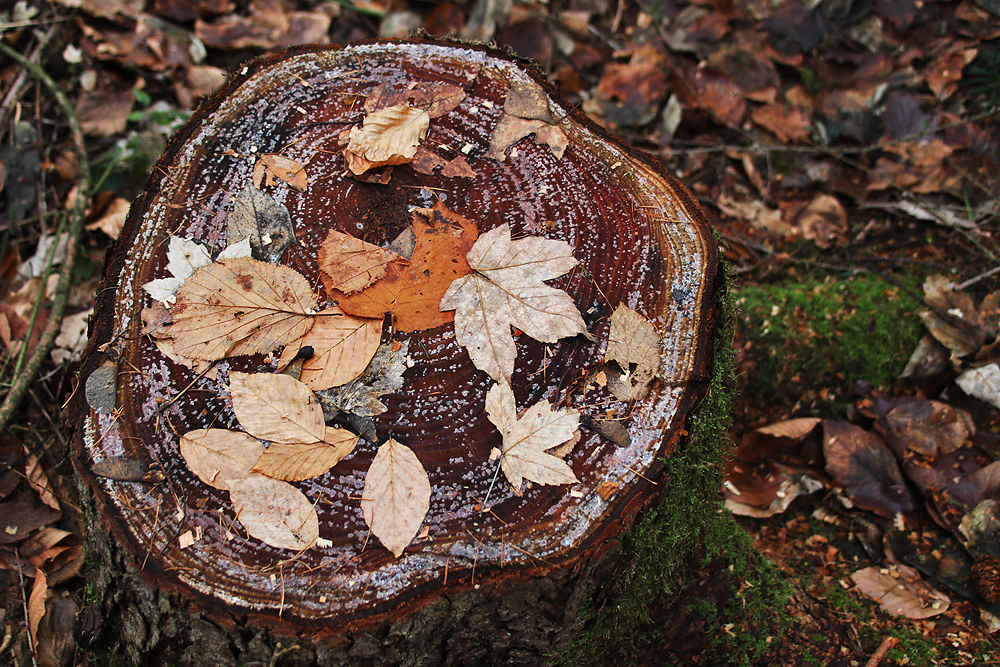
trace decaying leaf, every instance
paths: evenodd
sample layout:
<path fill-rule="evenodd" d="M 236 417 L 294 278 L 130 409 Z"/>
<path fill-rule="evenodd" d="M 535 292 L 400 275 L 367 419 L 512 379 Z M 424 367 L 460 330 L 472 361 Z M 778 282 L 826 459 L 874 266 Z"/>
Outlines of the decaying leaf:
<path fill-rule="evenodd" d="M 469 274 L 470 268 L 465 256 L 474 248 L 478 232 L 475 223 L 446 208 L 443 203 L 437 202 L 433 208 L 413 210 L 413 228 L 415 236 L 415 246 L 409 262 L 398 259 L 389 265 L 386 275 L 369 287 L 351 295 L 345 295 L 335 289 L 326 290 L 345 312 L 361 317 L 381 317 L 386 313 L 393 313 L 394 329 L 403 332 L 421 331 L 450 323 L 455 315 L 450 312 L 443 312 L 439 305 L 443 296 L 456 279 Z"/>
<path fill-rule="evenodd" d="M 636 311 L 621 303 L 611 315 L 609 339 L 605 359 L 616 361 L 629 378 L 630 398 L 641 398 L 646 392 L 648 385 L 659 369 L 662 344 L 653 324 Z"/>
<path fill-rule="evenodd" d="M 228 232 L 228 244 L 232 246 L 248 238 L 252 249 L 253 256 L 258 259 L 276 263 L 283 251 L 295 243 L 295 236 L 289 212 L 286 207 L 280 204 L 272 197 L 249 183 L 240 193 L 234 202 L 227 218 Z"/>
<path fill-rule="evenodd" d="M 388 265 L 399 256 L 393 251 L 365 242 L 350 235 L 331 229 L 318 251 L 318 262 L 327 290 L 334 289 L 347 294 L 351 294 L 367 287 L 385 275 Z"/>
<path fill-rule="evenodd" d="M 923 619 L 939 615 L 948 609 L 950 601 L 948 597 L 925 583 L 917 571 L 904 565 L 896 565 L 897 572 L 896 577 L 888 571 L 883 571 L 877 566 L 868 567 L 853 573 L 851 577 L 862 593 L 876 600 L 885 612 L 892 615 L 912 619 Z"/>
<path fill-rule="evenodd" d="M 823 420 L 824 440 L 823 447 L 827 472 L 845 487 L 855 505 L 889 518 L 912 509 L 912 501 L 895 458 L 890 450 L 878 436 L 857 426 L 828 420 Z"/>
<path fill-rule="evenodd" d="M 262 182 L 268 186 L 274 185 L 274 179 L 282 181 L 298 191 L 305 191 L 308 186 L 308 176 L 304 166 L 296 161 L 281 155 L 273 154 L 263 154 L 258 160 L 254 168 L 253 181 L 254 185 L 259 188 Z"/>
<path fill-rule="evenodd" d="M 487 416 L 503 435 L 501 467 L 516 495 L 521 496 L 522 481 L 526 479 L 540 484 L 552 485 L 571 484 L 579 481 L 568 464 L 561 459 L 545 452 L 571 440 L 579 427 L 579 413 L 571 409 L 554 411 L 548 401 L 541 401 L 530 407 L 518 419 L 514 394 L 507 382 L 501 380 L 489 390 L 486 399 Z"/>
<path fill-rule="evenodd" d="M 252 469 L 264 453 L 264 446 L 260 441 L 246 433 L 222 429 L 197 429 L 184 434 L 180 439 L 180 451 L 189 469 L 206 484 L 218 489 L 229 490 L 231 483 L 248 478 Z"/>
<path fill-rule="evenodd" d="M 302 348 L 308 346 L 313 348 L 314 354 L 302 363 L 299 380 L 313 390 L 325 389 L 345 384 L 359 376 L 367 366 L 378 348 L 381 339 L 382 319 L 358 318 L 345 314 L 338 308 L 334 307 L 318 312 L 315 317 L 315 323 L 307 334 L 286 346 L 278 364 L 282 368 L 290 364 Z"/>
<path fill-rule="evenodd" d="M 303 550 L 313 545 L 319 536 L 318 517 L 312 504 L 302 492 L 286 482 L 255 474 L 244 479 L 231 481 L 229 492 L 238 518 L 250 535 L 276 548 Z"/>
<path fill-rule="evenodd" d="M 472 273 L 453 282 L 440 302 L 441 311 L 455 309 L 456 340 L 466 348 L 475 366 L 498 381 L 510 379 L 517 353 L 510 327 L 515 326 L 529 336 L 541 342 L 553 343 L 562 338 L 583 334 L 589 338 L 585 324 L 571 297 L 565 292 L 547 285 L 543 282 L 563 275 L 579 263 L 572 255 L 573 248 L 566 242 L 535 237 L 511 241 L 509 225 L 504 224 L 481 236 L 467 256 Z"/>
<path fill-rule="evenodd" d="M 366 475 L 362 501 L 362 508 L 365 520 L 372 533 L 398 558 L 417 533 L 428 510 L 431 488 L 427 474 L 419 460 L 411 449 L 390 438 L 378 451 Z"/>
<path fill-rule="evenodd" d="M 386 81 L 373 88 L 365 100 L 364 109 L 369 114 L 384 108 L 408 104 L 427 112 L 430 118 L 436 118 L 456 108 L 466 96 L 465 90 L 457 85 L 440 82 L 418 81 L 404 87 L 397 87 L 390 81 Z"/>
<path fill-rule="evenodd" d="M 358 442 L 359 437 L 345 429 L 328 429 L 323 442 L 315 443 L 272 443 L 265 451 L 253 468 L 253 472 L 262 474 L 272 478 L 288 481 L 297 481 L 319 476 L 325 473 L 353 451 Z"/>
<path fill-rule="evenodd" d="M 173 322 L 169 329 L 176 353 L 191 358 L 212 361 L 232 356 L 269 352 L 306 334 L 313 325 L 315 317 L 309 314 L 315 308 L 316 300 L 306 279 L 292 269 L 247 258 L 237 258 L 214 263 L 195 272 L 178 291 L 176 304 L 171 310 Z"/>
<path fill-rule="evenodd" d="M 29 633 L 32 647 L 37 646 L 37 638 L 39 625 L 46 612 L 46 600 L 49 595 L 49 591 L 45 573 L 43 570 L 39 569 L 36 574 L 28 600 L 27 605 Z"/>
<path fill-rule="evenodd" d="M 241 425 L 252 435 L 263 440 L 284 443 L 322 443 L 327 435 L 322 409 L 311 390 L 302 383 L 287 375 L 266 373 L 250 373 L 230 372 L 229 377 L 234 411 Z"/>
<path fill-rule="evenodd" d="M 403 375 L 407 367 L 406 361 L 408 354 L 409 341 L 405 340 L 395 352 L 391 343 L 381 345 L 366 369 L 358 378 L 341 387 L 316 392 L 325 410 L 332 413 L 341 412 L 349 413 L 364 417 L 372 417 L 386 412 L 388 408 L 378 398 L 396 392 L 403 386 Z"/>
<path fill-rule="evenodd" d="M 492 134 L 486 158 L 501 161 L 505 161 L 507 149 L 522 138 L 534 133 L 536 143 L 548 144 L 557 161 L 561 158 L 568 144 L 568 138 L 560 127 L 556 125 L 549 109 L 547 97 L 542 87 L 533 82 L 516 84 L 509 90 L 504 107 L 504 114 L 498 122 Z"/>
<path fill-rule="evenodd" d="M 349 143 L 343 151 L 349 170 L 357 176 L 374 167 L 403 164 L 413 160 L 420 142 L 425 138 L 429 127 L 430 118 L 428 112 L 403 104 L 374 111 L 365 117 L 362 128 L 350 128 Z"/>
<path fill-rule="evenodd" d="M 122 456 L 113 456 L 96 461 L 91 464 L 91 471 L 96 475 L 110 479 L 121 481 L 142 481 L 146 475 L 149 469 L 148 465 L 140 461 Z"/>
<path fill-rule="evenodd" d="M 965 371 L 955 379 L 956 384 L 967 394 L 980 399 L 1000 409 L 1000 367 L 996 363 Z"/>
<path fill-rule="evenodd" d="M 953 282 L 944 275 L 931 275 L 924 282 L 924 297 L 927 304 L 933 307 L 935 311 L 925 311 L 920 314 L 921 319 L 935 338 L 952 352 L 954 356 L 964 356 L 974 353 L 984 341 L 977 326 L 977 313 L 971 298 L 964 292 L 956 290 Z"/>
<path fill-rule="evenodd" d="M 421 146 L 418 150 L 411 167 L 416 171 L 431 176 L 437 168 L 441 168 L 441 175 L 447 178 L 459 177 L 464 178 L 476 178 L 477 174 L 462 155 L 457 155 L 449 160 L 438 155 L 425 147 Z"/>
<path fill-rule="evenodd" d="M 114 412 L 116 406 L 117 392 L 118 361 L 107 357 L 88 377 L 85 386 L 85 395 L 88 405 L 96 411 L 102 414 L 110 414 Z"/>

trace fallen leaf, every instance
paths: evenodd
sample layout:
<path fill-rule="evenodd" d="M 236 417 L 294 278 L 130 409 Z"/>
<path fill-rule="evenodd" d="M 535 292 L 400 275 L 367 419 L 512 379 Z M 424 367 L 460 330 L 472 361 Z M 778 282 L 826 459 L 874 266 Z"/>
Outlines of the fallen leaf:
<path fill-rule="evenodd" d="M 420 147 L 411 165 L 415 171 L 428 175 L 433 175 L 435 169 L 440 168 L 442 177 L 451 178 L 458 177 L 465 178 L 476 178 L 477 174 L 462 155 L 456 156 L 449 161 L 424 147 Z"/>
<path fill-rule="evenodd" d="M 750 116 L 756 124 L 775 135 L 783 144 L 808 141 L 810 137 L 811 124 L 809 118 L 798 109 L 778 102 L 755 109 Z"/>
<path fill-rule="evenodd" d="M 365 521 L 375 536 L 398 558 L 417 533 L 428 511 L 431 488 L 427 474 L 414 452 L 408 447 L 390 438 L 378 451 L 366 475 L 362 501 L 362 508 Z"/>
<path fill-rule="evenodd" d="M 314 443 L 272 443 L 265 451 L 253 468 L 253 472 L 262 474 L 269 477 L 286 481 L 297 481 L 319 476 L 325 473 L 353 451 L 359 440 L 358 436 L 345 429 L 335 429 L 327 428 L 324 442 Z"/>
<path fill-rule="evenodd" d="M 99 230 L 113 240 L 117 239 L 125 222 L 130 206 L 130 202 L 126 199 L 117 196 L 106 208 L 98 219 L 86 225 L 87 230 Z"/>
<path fill-rule="evenodd" d="M 291 268 L 265 263 L 249 258 L 238 258 L 214 263 L 195 272 L 176 293 L 177 303 L 171 310 L 173 322 L 169 329 L 176 352 L 182 356 L 209 361 L 235 356 L 269 352 L 306 334 L 313 325 L 315 317 L 309 314 L 315 307 L 316 300 L 306 279 Z"/>
<path fill-rule="evenodd" d="M 188 432 L 180 437 L 180 452 L 190 470 L 207 485 L 228 491 L 232 482 L 248 478 L 252 469 L 264 453 L 264 446 L 260 441 L 246 433 L 222 429 L 201 429 Z"/>
<path fill-rule="evenodd" d="M 268 186 L 273 186 L 275 178 L 287 184 L 296 190 L 303 191 L 308 188 L 308 176 L 304 166 L 296 161 L 281 155 L 273 154 L 265 154 L 259 157 L 254 169 L 254 185 L 259 188 L 262 181 Z"/>
<path fill-rule="evenodd" d="M 413 160 L 420 142 L 425 138 L 429 127 L 430 118 L 427 112 L 407 105 L 403 104 L 372 112 L 365 117 L 362 128 L 350 128 L 349 143 L 343 151 L 349 170 L 357 176 L 374 167 L 403 164 Z"/>
<path fill-rule="evenodd" d="M 900 513 L 908 512 L 914 507 L 895 458 L 889 449 L 877 435 L 854 425 L 823 420 L 824 436 L 823 449 L 826 460 L 826 471 L 845 487 L 855 505 L 872 511 L 884 517 L 891 518 Z"/>
<path fill-rule="evenodd" d="M 965 479 L 972 483 L 984 498 L 995 500 L 1000 497 L 1000 461 L 993 461 L 993 462 L 966 476 Z"/>
<path fill-rule="evenodd" d="M 398 391 L 403 385 L 403 375 L 407 367 L 406 363 L 409 341 L 405 340 L 395 352 L 390 344 L 381 345 L 366 369 L 359 377 L 343 386 L 316 392 L 324 406 L 332 412 L 336 411 L 354 414 L 363 417 L 372 417 L 386 412 L 388 408 L 378 399 L 382 396 Z"/>
<path fill-rule="evenodd" d="M 39 625 L 46 612 L 45 602 L 49 594 L 48 584 L 45 572 L 39 569 L 37 571 L 27 603 L 27 609 L 29 630 L 31 647 L 36 647 L 38 642 L 37 638 Z"/>
<path fill-rule="evenodd" d="M 883 436 L 890 447 L 900 456 L 908 449 L 930 458 L 950 453 L 966 445 L 970 440 L 975 431 L 971 416 L 944 403 L 920 398 L 900 399 L 897 405 L 886 413 L 884 419 Z"/>
<path fill-rule="evenodd" d="M 319 536 L 318 517 L 312 504 L 302 492 L 286 482 L 259 475 L 251 475 L 245 479 L 231 481 L 229 492 L 238 518 L 250 535 L 273 547 L 296 550 L 303 550 L 313 545 Z"/>
<path fill-rule="evenodd" d="M 168 259 L 167 270 L 172 277 L 153 280 L 143 284 L 143 288 L 155 301 L 166 302 L 195 271 L 212 263 L 212 258 L 207 248 L 194 240 L 170 235 L 168 243 L 167 257 Z"/>
<path fill-rule="evenodd" d="M 925 302 L 934 310 L 921 312 L 920 316 L 931 335 L 952 352 L 954 356 L 965 356 L 975 353 L 984 341 L 983 332 L 977 325 L 979 319 L 971 297 L 966 293 L 955 289 L 955 285 L 948 277 L 941 275 L 931 275 L 926 278 L 923 286 Z"/>
<path fill-rule="evenodd" d="M 93 308 L 65 316 L 60 324 L 60 330 L 54 342 L 54 346 L 51 353 L 52 360 L 57 364 L 62 364 L 68 361 L 78 359 L 86 345 L 88 339 L 87 335 L 90 317 L 93 313 Z"/>
<path fill-rule="evenodd" d="M 654 325 L 640 314 L 624 304 L 620 304 L 613 313 L 610 320 L 610 330 L 605 359 L 616 361 L 629 378 L 629 382 L 631 398 L 637 399 L 645 395 L 647 387 L 659 369 L 662 344 Z"/>
<path fill-rule="evenodd" d="M 25 449 L 24 472 L 26 478 L 30 486 L 38 495 L 39 500 L 45 505 L 57 511 L 61 511 L 61 506 L 49 480 L 36 457 Z"/>
<path fill-rule="evenodd" d="M 368 243 L 332 228 L 318 250 L 318 260 L 319 268 L 323 275 L 323 280 L 328 290 L 334 289 L 345 294 L 351 294 L 367 287 L 384 276 L 390 263 L 400 256 L 391 250 Z"/>
<path fill-rule="evenodd" d="M 547 144 L 557 160 L 561 158 L 568 144 L 568 138 L 561 128 L 557 126 L 549 108 L 548 97 L 539 84 L 532 82 L 523 82 L 513 85 L 508 92 L 504 106 L 504 112 L 493 131 L 485 158 L 503 162 L 506 158 L 506 150 L 522 138 L 534 133 L 536 143 Z"/>
<path fill-rule="evenodd" d="M 465 90 L 461 87 L 453 84 L 421 81 L 402 87 L 397 87 L 390 81 L 385 81 L 374 88 L 365 99 L 364 110 L 370 114 L 381 109 L 407 104 L 427 112 L 430 118 L 435 118 L 445 114 L 457 107 L 466 96 Z"/>
<path fill-rule="evenodd" d="M 982 367 L 970 369 L 965 371 L 955 379 L 955 383 L 967 394 L 980 399 L 1000 409 L 1000 367 L 996 364 L 990 364 Z"/>
<path fill-rule="evenodd" d="M 902 565 L 895 565 L 900 574 L 894 576 L 889 572 L 884 572 L 875 565 L 855 572 L 850 576 L 861 593 L 876 600 L 885 612 L 891 615 L 915 620 L 933 617 L 946 611 L 949 606 L 949 598 L 923 581 L 914 569 Z"/>
<path fill-rule="evenodd" d="M 815 242 L 817 246 L 823 249 L 830 249 L 847 234 L 847 216 L 845 210 L 836 197 L 826 194 L 818 194 L 796 218 L 794 223 L 801 231 L 804 237 Z"/>
<path fill-rule="evenodd" d="M 585 324 L 571 297 L 564 291 L 550 287 L 542 282 L 565 274 L 579 263 L 572 255 L 573 248 L 566 242 L 535 237 L 511 241 L 509 225 L 505 223 L 481 236 L 467 256 L 472 273 L 453 282 L 440 302 L 441 311 L 455 309 L 456 339 L 468 352 L 475 366 L 498 381 L 510 379 L 517 350 L 511 333 L 512 325 L 537 341 L 553 343 L 562 338 L 583 334 L 589 338 Z"/>
<path fill-rule="evenodd" d="M 566 461 L 545 452 L 572 439 L 579 426 L 579 413 L 571 409 L 553 409 L 547 401 L 541 401 L 529 408 L 518 419 L 515 398 L 512 390 L 506 381 L 501 380 L 489 390 L 486 399 L 486 409 L 488 417 L 504 437 L 500 465 L 516 496 L 522 495 L 521 488 L 524 479 L 547 485 L 571 484 L 579 481 Z"/>
<path fill-rule="evenodd" d="M 268 194 L 263 192 L 249 182 L 235 200 L 227 218 L 228 244 L 231 246 L 249 238 L 254 258 L 276 263 L 285 249 L 295 244 L 295 235 L 288 210 Z"/>
<path fill-rule="evenodd" d="M 83 92 L 75 108 L 76 113 L 82 130 L 85 134 L 100 137 L 109 137 L 124 132 L 128 123 L 128 119 L 134 104 L 134 95 L 132 90 L 119 91 L 103 87 L 99 87 L 92 92 Z"/>
<path fill-rule="evenodd" d="M 379 346 L 383 327 L 382 319 L 358 318 L 345 314 L 338 308 L 328 308 L 316 314 L 314 325 L 305 336 L 294 341 L 285 347 L 279 361 L 279 369 L 289 365 L 302 348 L 308 346 L 313 348 L 313 356 L 303 361 L 298 379 L 313 391 L 342 385 L 358 377 L 368 365 Z"/>
<path fill-rule="evenodd" d="M 90 467 L 94 474 L 102 477 L 119 481 L 142 481 L 150 468 L 141 461 L 122 456 L 112 456 L 92 463 Z"/>
<path fill-rule="evenodd" d="M 229 373 L 229 380 L 234 412 L 242 427 L 254 437 L 273 442 L 298 444 L 323 442 L 326 436 L 326 427 L 321 406 L 307 386 L 287 375 L 268 373 L 243 373 L 234 371 Z"/>
<path fill-rule="evenodd" d="M 474 247 L 478 233 L 475 223 L 450 210 L 439 201 L 432 209 L 413 209 L 413 228 L 415 236 L 415 248 L 408 263 L 399 258 L 389 265 L 385 276 L 367 288 L 349 296 L 327 286 L 327 292 L 345 312 L 361 317 L 381 317 L 386 313 L 392 313 L 395 331 L 408 332 L 427 330 L 451 322 L 455 315 L 438 307 L 452 282 L 471 272 L 466 256 Z"/>

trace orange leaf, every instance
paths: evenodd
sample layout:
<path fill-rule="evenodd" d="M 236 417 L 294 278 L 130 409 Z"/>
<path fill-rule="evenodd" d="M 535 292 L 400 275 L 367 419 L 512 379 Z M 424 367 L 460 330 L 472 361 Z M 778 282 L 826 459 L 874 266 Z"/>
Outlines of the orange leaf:
<path fill-rule="evenodd" d="M 398 258 L 397 253 L 363 241 L 352 236 L 336 230 L 331 230 L 318 250 L 318 262 L 327 289 L 336 289 L 348 294 L 354 293 L 368 286 L 385 275 L 389 263 Z"/>

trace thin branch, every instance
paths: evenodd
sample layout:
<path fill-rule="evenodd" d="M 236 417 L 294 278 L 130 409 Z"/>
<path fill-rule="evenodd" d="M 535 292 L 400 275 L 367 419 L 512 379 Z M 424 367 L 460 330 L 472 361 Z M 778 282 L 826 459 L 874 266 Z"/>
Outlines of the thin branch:
<path fill-rule="evenodd" d="M 5 432 L 20 403 L 26 395 L 35 377 L 54 346 L 66 308 L 71 284 L 71 277 L 78 253 L 78 242 L 82 232 L 91 189 L 91 174 L 83 132 L 71 102 L 55 81 L 47 74 L 41 65 L 28 59 L 0 40 L 0 53 L 21 65 L 29 74 L 49 90 L 68 122 L 78 159 L 78 194 L 69 215 L 66 258 L 60 269 L 49 318 L 34 353 L 14 380 L 0 408 L 0 432 Z"/>

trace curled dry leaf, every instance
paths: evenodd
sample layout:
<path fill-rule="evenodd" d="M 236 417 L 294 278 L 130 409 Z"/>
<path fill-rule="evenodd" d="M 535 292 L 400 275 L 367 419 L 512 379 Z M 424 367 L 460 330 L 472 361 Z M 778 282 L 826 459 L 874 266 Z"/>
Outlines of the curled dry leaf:
<path fill-rule="evenodd" d="M 49 480 L 36 457 L 25 449 L 24 473 L 30 486 L 38 495 L 40 501 L 45 505 L 57 511 L 61 511 L 60 503 Z"/>
<path fill-rule="evenodd" d="M 358 377 L 369 364 L 380 344 L 382 329 L 382 319 L 358 318 L 345 314 L 338 308 L 330 308 L 316 313 L 314 325 L 307 334 L 286 346 L 279 361 L 279 367 L 284 367 L 291 363 L 302 347 L 311 346 L 314 351 L 313 356 L 303 361 L 299 380 L 311 389 L 318 390 L 342 385 Z"/>
<path fill-rule="evenodd" d="M 318 251 L 318 262 L 327 290 L 335 289 L 346 294 L 351 294 L 367 287 L 385 275 L 389 264 L 400 256 L 397 253 L 363 241 L 345 233 L 331 229 Z"/>
<path fill-rule="evenodd" d="M 372 533 L 398 558 L 417 533 L 428 510 L 431 488 L 427 474 L 419 460 L 411 449 L 390 438 L 378 451 L 366 475 L 362 503 L 363 516 Z"/>
<path fill-rule="evenodd" d="M 314 544 L 319 535 L 317 514 L 312 504 L 302 492 L 286 482 L 255 474 L 243 479 L 230 482 L 230 497 L 235 507 L 237 517 L 251 536 L 277 548 L 300 550 L 308 548 Z"/>
<path fill-rule="evenodd" d="M 268 186 L 274 185 L 275 179 L 282 181 L 298 191 L 305 191 L 308 186 L 308 176 L 304 166 L 296 161 L 281 155 L 273 154 L 264 154 L 258 160 L 254 168 L 253 181 L 255 186 L 259 188 L 262 182 Z"/>
<path fill-rule="evenodd" d="M 636 311 L 621 303 L 611 315 L 609 339 L 605 359 L 616 361 L 629 378 L 629 398 L 641 398 L 646 392 L 647 387 L 659 369 L 662 344 L 653 324 Z"/>
<path fill-rule="evenodd" d="M 180 451 L 190 470 L 207 485 L 228 491 L 232 482 L 245 479 L 251 475 L 251 470 L 264 453 L 264 446 L 260 441 L 246 433 L 222 429 L 198 429 L 184 434 L 180 439 Z"/>
<path fill-rule="evenodd" d="M 49 593 L 47 580 L 44 570 L 38 569 L 33 583 L 31 592 L 28 599 L 27 605 L 29 632 L 32 647 L 36 647 L 38 643 L 37 637 L 39 625 L 46 612 L 46 607 L 45 603 Z"/>
<path fill-rule="evenodd" d="M 413 227 L 415 238 L 415 246 L 409 262 L 398 259 L 389 265 L 386 276 L 356 294 L 346 295 L 333 288 L 326 290 L 345 312 L 361 317 L 381 317 L 386 313 L 394 314 L 394 327 L 397 331 L 408 332 L 425 330 L 451 322 L 455 316 L 439 307 L 442 298 L 453 281 L 471 272 L 466 256 L 474 247 L 479 232 L 475 223 L 446 208 L 443 203 L 439 202 L 431 209 L 413 209 Z"/>
<path fill-rule="evenodd" d="M 372 417 L 386 412 L 388 408 L 378 399 L 382 396 L 396 392 L 403 386 L 403 375 L 407 367 L 406 363 L 409 341 L 402 342 L 398 350 L 393 351 L 392 343 L 381 345 L 369 365 L 359 377 L 343 386 L 316 393 L 326 409 L 331 412 L 342 412 L 354 414 L 363 417 Z"/>
<path fill-rule="evenodd" d="M 957 377 L 955 382 L 966 394 L 980 399 L 1000 409 L 1000 367 L 995 363 L 984 366 L 967 370 Z"/>
<path fill-rule="evenodd" d="M 176 304 L 171 310 L 173 321 L 168 333 L 174 340 L 174 351 L 182 356 L 209 361 L 219 360 L 225 357 L 269 352 L 306 334 L 312 326 L 315 318 L 309 314 L 315 307 L 316 299 L 307 280 L 293 269 L 246 258 L 237 258 L 214 263 L 195 272 L 178 291 Z"/>
<path fill-rule="evenodd" d="M 497 381 L 510 379 L 517 353 L 510 327 L 515 326 L 529 336 L 541 342 L 553 343 L 562 338 L 583 334 L 589 338 L 585 324 L 571 297 L 566 292 L 546 285 L 543 281 L 561 276 L 576 266 L 577 261 L 572 255 L 573 248 L 566 242 L 535 237 L 511 241 L 510 225 L 504 224 L 481 236 L 467 256 L 472 273 L 453 282 L 441 300 L 440 310 L 456 310 L 455 318 L 456 340 L 467 349 L 473 364 Z"/>
<path fill-rule="evenodd" d="M 527 409 L 521 417 L 517 417 L 515 397 L 509 385 L 501 380 L 491 388 L 486 397 L 486 408 L 488 417 L 501 433 L 503 438 L 501 468 L 513 488 L 515 495 L 521 496 L 522 481 L 526 479 L 540 484 L 555 485 L 575 483 L 579 481 L 568 464 L 561 459 L 545 452 L 573 439 L 579 425 L 579 413 L 573 410 L 553 410 L 549 402 L 541 401 Z"/>
<path fill-rule="evenodd" d="M 310 389 L 294 378 L 283 374 L 231 372 L 229 377 L 234 411 L 241 425 L 252 435 L 266 441 L 297 444 L 322 442 L 327 434 L 321 406 Z"/>
<path fill-rule="evenodd" d="M 417 152 L 411 167 L 416 171 L 431 176 L 436 168 L 441 168 L 441 175 L 447 178 L 476 178 L 477 175 L 463 155 L 459 155 L 449 160 L 442 157 L 422 146 Z"/>
<path fill-rule="evenodd" d="M 343 150 L 348 167 L 353 174 L 359 175 L 374 167 L 403 164 L 413 160 L 420 142 L 425 138 L 429 127 L 430 118 L 427 112 L 407 105 L 401 104 L 372 112 L 365 117 L 362 128 L 351 128 L 348 146 Z"/>
<path fill-rule="evenodd" d="M 334 429 L 326 428 L 325 442 L 311 443 L 272 443 L 265 451 L 253 468 L 253 472 L 262 474 L 272 478 L 288 481 L 297 481 L 319 476 L 325 473 L 353 451 L 359 440 L 358 436 L 344 429 Z"/>

